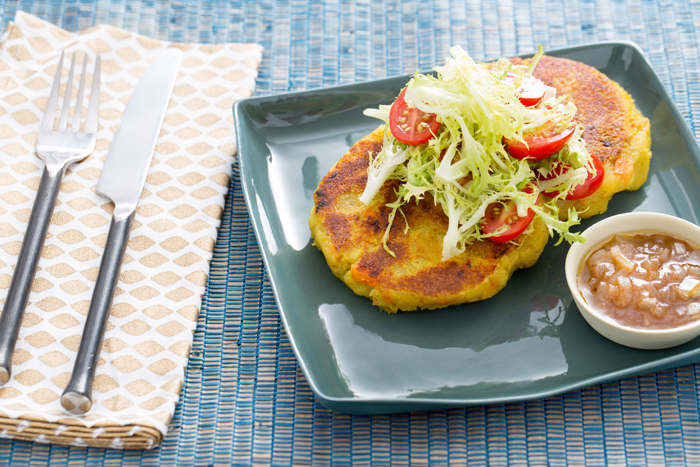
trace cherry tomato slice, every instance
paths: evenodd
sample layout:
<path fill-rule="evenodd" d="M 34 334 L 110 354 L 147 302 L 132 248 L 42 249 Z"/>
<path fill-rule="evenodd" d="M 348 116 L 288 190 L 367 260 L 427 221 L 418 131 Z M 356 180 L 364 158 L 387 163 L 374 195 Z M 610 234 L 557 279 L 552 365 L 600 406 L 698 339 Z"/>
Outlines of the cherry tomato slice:
<path fill-rule="evenodd" d="M 441 125 L 437 119 L 435 114 L 426 113 L 414 107 L 410 107 L 404 100 L 405 88 L 399 95 L 392 106 L 389 117 L 390 129 L 395 138 L 401 142 L 410 145 L 420 145 L 430 140 L 437 132 Z"/>
<path fill-rule="evenodd" d="M 506 203 L 500 202 L 491 203 L 487 207 L 484 218 L 482 222 L 482 232 L 486 234 L 495 232 L 504 225 L 509 228 L 498 235 L 487 237 L 492 241 L 498 243 L 504 243 L 512 240 L 519 236 L 527 227 L 531 222 L 535 214 L 532 209 L 528 209 L 527 215 L 523 217 L 518 216 L 515 201 L 509 199 Z M 527 185 L 523 191 L 527 193 L 532 193 L 533 189 L 531 185 Z"/>
<path fill-rule="evenodd" d="M 541 160 L 553 155 L 563 148 L 574 133 L 576 124 L 572 123 L 569 127 L 558 133 L 554 133 L 553 128 L 546 128 L 542 131 L 524 137 L 525 145 L 519 141 L 504 139 L 506 151 L 514 158 L 536 161 Z"/>
<path fill-rule="evenodd" d="M 533 107 L 538 105 L 542 100 L 546 91 L 546 87 L 542 81 L 531 76 L 529 77 L 523 77 L 523 78 L 517 92 L 518 97 L 523 106 L 528 107 Z M 509 72 L 503 80 L 506 82 L 514 83 L 516 75 Z"/>
<path fill-rule="evenodd" d="M 604 168 L 601 162 L 597 156 L 591 155 L 593 160 L 593 164 L 596 170 L 596 174 L 594 176 L 589 170 L 588 176 L 584 183 L 576 186 L 573 191 L 563 198 L 566 200 L 574 200 L 586 198 L 596 192 L 602 184 L 604 179 Z M 564 173 L 568 170 L 570 166 L 563 166 L 556 167 L 549 176 L 538 177 L 539 180 L 549 180 Z M 544 195 L 552 198 L 557 196 L 561 193 L 558 191 L 547 191 Z"/>

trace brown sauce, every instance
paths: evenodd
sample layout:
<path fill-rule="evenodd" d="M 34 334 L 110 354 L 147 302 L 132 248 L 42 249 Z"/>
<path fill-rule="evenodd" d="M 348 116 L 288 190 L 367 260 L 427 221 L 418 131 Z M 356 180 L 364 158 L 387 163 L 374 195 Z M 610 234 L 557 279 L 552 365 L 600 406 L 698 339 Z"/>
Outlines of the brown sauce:
<path fill-rule="evenodd" d="M 620 323 L 631 327 L 653 329 L 665 329 L 682 326 L 700 318 L 700 251 L 686 240 L 666 234 L 654 233 L 641 233 L 633 235 L 617 235 L 590 254 L 584 262 L 578 281 L 579 289 L 586 301 Z"/>

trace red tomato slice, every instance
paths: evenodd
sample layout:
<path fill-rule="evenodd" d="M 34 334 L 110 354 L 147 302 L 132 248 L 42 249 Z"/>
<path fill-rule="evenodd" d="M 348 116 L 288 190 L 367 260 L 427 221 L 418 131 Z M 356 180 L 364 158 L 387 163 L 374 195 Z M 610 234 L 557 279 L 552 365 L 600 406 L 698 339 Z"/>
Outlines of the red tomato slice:
<path fill-rule="evenodd" d="M 435 114 L 426 113 L 414 107 L 410 107 L 404 100 L 405 88 L 399 95 L 392 106 L 389 119 L 390 129 L 395 138 L 401 142 L 410 145 L 420 145 L 430 140 L 437 132 L 441 125 L 438 121 Z"/>
<path fill-rule="evenodd" d="M 594 193 L 599 189 L 603 182 L 604 176 L 604 168 L 601 162 L 597 156 L 591 155 L 593 160 L 593 164 L 596 170 L 596 174 L 594 175 L 590 172 L 588 172 L 588 176 L 584 183 L 576 186 L 573 191 L 564 198 L 566 200 L 574 200 L 586 198 Z M 549 176 L 538 177 L 539 180 L 549 180 L 564 173 L 571 167 L 569 165 L 556 167 Z M 558 191 L 549 191 L 543 194 L 552 198 L 557 196 L 561 193 Z"/>
<path fill-rule="evenodd" d="M 512 200 L 508 200 L 505 204 L 502 202 L 496 202 L 488 205 L 486 211 L 482 224 L 482 233 L 489 234 L 495 232 L 504 225 L 508 227 L 508 229 L 499 234 L 488 238 L 493 242 L 502 243 L 510 241 L 519 236 L 527 227 L 533 219 L 535 214 L 532 209 L 528 209 L 528 214 L 524 217 L 518 217 L 516 203 Z M 528 185 L 522 190 L 527 193 L 532 193 L 533 189 L 531 185 Z"/>
<path fill-rule="evenodd" d="M 574 133 L 576 124 L 572 122 L 572 124 L 559 133 L 554 133 L 554 128 L 546 128 L 540 132 L 525 136 L 524 139 L 526 145 L 519 141 L 504 139 L 506 151 L 513 157 L 517 159 L 523 159 L 535 161 L 541 160 L 553 155 L 563 148 Z"/>
<path fill-rule="evenodd" d="M 546 87 L 542 81 L 531 76 L 529 77 L 523 77 L 523 78 L 517 92 L 518 97 L 523 106 L 528 107 L 533 107 L 538 105 L 542 100 L 546 91 Z M 509 72 L 503 80 L 506 82 L 514 83 L 516 75 Z"/>

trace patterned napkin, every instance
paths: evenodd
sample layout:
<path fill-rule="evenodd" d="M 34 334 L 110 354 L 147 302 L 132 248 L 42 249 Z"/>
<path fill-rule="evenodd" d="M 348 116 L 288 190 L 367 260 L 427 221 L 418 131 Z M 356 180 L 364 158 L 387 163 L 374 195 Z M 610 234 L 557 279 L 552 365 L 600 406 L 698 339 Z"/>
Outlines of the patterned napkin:
<path fill-rule="evenodd" d="M 107 26 L 96 26 L 75 35 L 20 11 L 3 36 L 0 45 L 0 298 L 4 302 L 44 165 L 35 153 L 35 143 L 61 50 L 66 52 L 63 93 L 72 52 L 86 52 L 91 62 L 98 53 L 102 58 L 100 128 L 95 150 L 89 158 L 70 167 L 63 182 L 13 358 L 13 373 L 10 382 L 0 388 L 0 433 L 1 437 L 84 446 L 120 448 L 152 448 L 163 439 L 177 402 L 201 304 L 235 153 L 231 106 L 236 99 L 252 95 L 263 48 L 254 44 L 230 44 L 210 45 L 166 43 Z M 69 378 L 80 339 L 109 226 L 112 204 L 94 192 L 103 163 L 132 91 L 151 60 L 168 46 L 183 49 L 183 61 L 131 233 L 94 384 L 94 406 L 86 416 L 72 416 L 62 409 L 59 398 Z M 77 82 L 82 66 L 76 69 L 75 88 Z"/>

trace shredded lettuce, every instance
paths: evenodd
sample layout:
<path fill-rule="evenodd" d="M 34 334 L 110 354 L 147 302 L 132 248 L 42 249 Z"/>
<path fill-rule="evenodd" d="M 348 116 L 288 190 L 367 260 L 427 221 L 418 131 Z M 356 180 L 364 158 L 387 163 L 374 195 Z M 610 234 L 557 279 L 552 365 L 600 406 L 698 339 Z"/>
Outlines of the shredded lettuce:
<path fill-rule="evenodd" d="M 454 47 L 444 65 L 435 68 L 438 76 L 415 74 L 407 85 L 404 98 L 408 105 L 436 115 L 441 124 L 437 134 L 426 143 L 416 146 L 405 145 L 394 138 L 389 127 L 389 106 L 366 110 L 365 114 L 385 121 L 383 148 L 379 153 L 371 155 L 367 186 L 361 198 L 364 204 L 369 205 L 385 181 L 391 178 L 400 180 L 396 201 L 388 205 L 392 210 L 384 239 L 384 248 L 393 255 L 387 244 L 388 234 L 397 211 L 408 202 L 417 202 L 430 193 L 449 219 L 448 230 L 443 240 L 442 259 L 447 260 L 463 252 L 468 244 L 499 233 L 484 234 L 480 225 L 489 204 L 514 200 L 521 217 L 531 208 L 548 228 L 551 236 L 555 232 L 568 242 L 583 241 L 580 235 L 569 232 L 570 227 L 580 222 L 576 212 L 571 209 L 568 221 L 559 221 L 556 202 L 586 179 L 587 170 L 595 170 L 582 138 L 582 128 L 577 128 L 568 145 L 554 156 L 536 163 L 515 159 L 508 154 L 503 143 L 504 138 L 524 142 L 523 135 L 548 125 L 563 129 L 571 124 L 576 114 L 576 105 L 556 95 L 552 88 L 547 89 L 542 103 L 534 108 L 525 108 L 517 98 L 516 91 L 523 77 L 530 75 L 543 53 L 541 47 L 529 65 L 515 65 L 503 59 L 488 67 L 476 62 L 460 47 Z M 544 175 L 554 170 L 554 160 L 569 164 L 575 169 L 564 176 L 547 181 L 545 189 L 562 191 L 559 196 L 538 205 L 538 188 L 529 193 L 521 190 L 527 185 L 537 186 L 536 171 Z M 503 80 L 508 73 L 516 74 L 515 81 Z"/>

